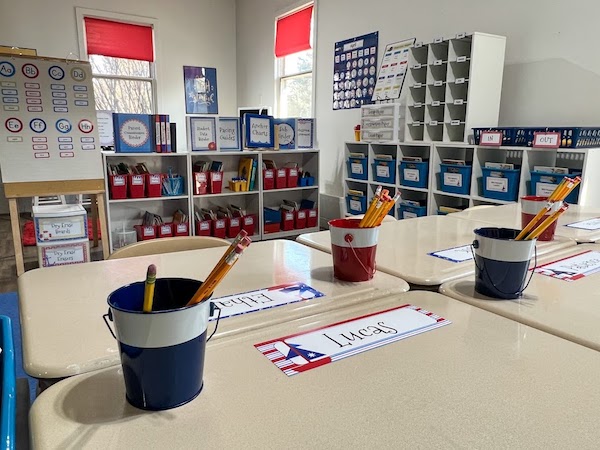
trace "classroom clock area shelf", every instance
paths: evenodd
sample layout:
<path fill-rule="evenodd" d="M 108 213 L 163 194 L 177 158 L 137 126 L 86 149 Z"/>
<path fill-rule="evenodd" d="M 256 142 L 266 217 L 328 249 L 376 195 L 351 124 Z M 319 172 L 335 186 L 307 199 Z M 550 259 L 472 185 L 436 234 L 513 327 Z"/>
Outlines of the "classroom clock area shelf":
<path fill-rule="evenodd" d="M 181 153 L 125 153 L 103 152 L 104 167 L 116 166 L 121 163 L 131 167 L 143 164 L 149 173 L 143 177 L 134 175 L 112 176 L 107 171 L 105 177 L 106 189 L 109 194 L 107 205 L 110 248 L 112 252 L 122 244 L 120 236 L 132 233 L 135 225 L 141 225 L 145 211 L 161 216 L 166 224 L 170 223 L 175 212 L 183 213 L 188 219 L 186 231 L 182 225 L 181 235 L 214 235 L 228 239 L 233 238 L 239 227 L 248 230 L 253 240 L 273 239 L 293 236 L 306 232 L 318 231 L 319 189 L 319 151 L 315 149 L 296 150 L 219 152 L 215 151 L 204 151 Z M 244 211 L 247 216 L 225 222 L 206 220 L 196 221 L 195 216 L 207 210 L 232 209 L 234 205 L 236 211 Z M 285 202 L 306 209 L 294 212 L 292 217 L 285 221 L 289 214 L 279 213 L 278 223 L 272 215 L 265 221 L 265 208 L 276 212 Z M 167 196 L 162 185 L 165 181 L 176 184 L 180 192 L 172 191 Z M 241 180 L 240 175 L 244 171 L 255 178 L 252 185 Z M 263 164 L 277 169 L 263 170 Z"/>
<path fill-rule="evenodd" d="M 388 190 L 390 195 L 401 194 L 401 200 L 398 205 L 390 214 L 399 219 L 448 213 L 479 205 L 499 205 L 512 203 L 527 195 L 548 195 L 566 174 L 554 173 L 559 170 L 568 171 L 568 176 L 582 176 L 580 187 L 566 201 L 584 206 L 600 207 L 600 177 L 592 176 L 594 168 L 600 167 L 600 148 L 580 149 L 546 149 L 523 147 L 486 147 L 460 143 L 424 142 L 372 143 L 350 141 L 345 143 L 344 191 L 347 215 L 364 214 L 379 185 Z"/>

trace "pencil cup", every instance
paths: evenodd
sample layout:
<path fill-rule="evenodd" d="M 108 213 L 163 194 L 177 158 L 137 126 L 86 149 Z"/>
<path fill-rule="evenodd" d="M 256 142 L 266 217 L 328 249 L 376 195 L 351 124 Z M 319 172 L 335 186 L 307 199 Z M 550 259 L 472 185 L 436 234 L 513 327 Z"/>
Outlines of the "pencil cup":
<path fill-rule="evenodd" d="M 514 299 L 519 298 L 530 282 L 526 282 L 530 261 L 534 253 L 536 240 L 514 240 L 520 231 L 512 229 L 489 227 L 491 228 L 481 228 L 474 230 L 475 236 L 473 243 L 475 266 L 475 290 L 479 293 L 493 298 L 504 299 Z"/>
<path fill-rule="evenodd" d="M 529 196 L 521 197 L 521 207 L 522 229 L 537 215 L 537 213 L 546 206 L 549 197 Z M 554 221 L 537 239 L 540 241 L 549 241 L 553 240 L 558 221 Z M 540 223 L 553 213 L 562 207 L 563 202 L 554 202 L 550 211 L 544 215 L 542 219 L 538 223 Z"/>
<path fill-rule="evenodd" d="M 145 282 L 137 282 L 117 289 L 108 296 L 109 312 L 103 317 L 112 334 L 108 320 L 113 321 L 119 347 L 125 382 L 127 400 L 132 405 L 143 410 L 164 410 L 182 405 L 194 399 L 202 391 L 205 349 L 207 338 L 207 327 L 211 310 L 211 302 L 205 301 L 189 307 L 184 307 L 202 283 L 196 280 L 172 278 L 156 279 L 152 312 L 142 312 Z"/>
<path fill-rule="evenodd" d="M 360 219 L 336 219 L 329 222 L 332 250 L 334 272 L 334 276 L 341 280 L 354 282 L 367 281 L 373 278 L 376 270 L 376 265 L 375 260 L 377 247 L 378 233 L 378 227 L 370 228 L 359 228 Z"/>

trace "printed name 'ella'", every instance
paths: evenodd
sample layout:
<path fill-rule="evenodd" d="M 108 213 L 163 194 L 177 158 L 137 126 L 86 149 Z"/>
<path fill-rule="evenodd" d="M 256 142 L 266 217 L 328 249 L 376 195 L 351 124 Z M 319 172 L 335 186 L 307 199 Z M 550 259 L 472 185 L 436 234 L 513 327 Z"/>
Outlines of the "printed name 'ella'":
<path fill-rule="evenodd" d="M 384 333 L 385 334 L 397 334 L 399 330 L 385 325 L 384 322 L 378 322 L 377 325 L 372 325 L 353 331 L 342 333 L 334 337 L 331 336 L 323 332 L 323 336 L 336 343 L 340 348 L 353 345 L 368 337 L 378 334 Z"/>

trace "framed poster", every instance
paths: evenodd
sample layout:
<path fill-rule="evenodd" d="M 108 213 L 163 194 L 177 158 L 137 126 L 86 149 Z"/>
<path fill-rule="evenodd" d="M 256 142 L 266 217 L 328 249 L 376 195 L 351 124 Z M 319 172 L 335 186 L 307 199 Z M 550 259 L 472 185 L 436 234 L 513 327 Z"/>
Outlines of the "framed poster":
<path fill-rule="evenodd" d="M 236 117 L 219 117 L 218 122 L 218 148 L 222 151 L 237 151 L 241 150 L 239 127 L 239 119 Z"/>
<path fill-rule="evenodd" d="M 245 114 L 245 139 L 246 147 L 251 148 L 274 148 L 274 126 L 272 117 L 252 114 Z"/>
<path fill-rule="evenodd" d="M 378 32 L 368 34 L 335 43 L 333 85 L 333 110 L 359 108 L 363 105 L 374 103 L 372 99 L 376 83 L 377 67 Z"/>
<path fill-rule="evenodd" d="M 286 119 L 274 119 L 275 135 L 275 147 L 283 150 L 296 149 L 296 119 L 284 118 Z"/>
<path fill-rule="evenodd" d="M 415 42 L 415 38 L 405 40 L 387 45 L 384 54 L 379 70 L 372 99 L 374 101 L 386 100 L 399 98 L 408 68 L 409 53 L 409 49 Z"/>
<path fill-rule="evenodd" d="M 216 144 L 217 140 L 216 125 L 216 119 L 213 117 L 187 117 L 187 123 L 188 127 L 187 131 L 188 139 L 188 147 L 193 151 L 214 151 L 217 149 Z"/>
<path fill-rule="evenodd" d="M 184 81 L 186 109 L 186 114 L 218 114 L 217 72 L 215 68 L 184 66 Z"/>

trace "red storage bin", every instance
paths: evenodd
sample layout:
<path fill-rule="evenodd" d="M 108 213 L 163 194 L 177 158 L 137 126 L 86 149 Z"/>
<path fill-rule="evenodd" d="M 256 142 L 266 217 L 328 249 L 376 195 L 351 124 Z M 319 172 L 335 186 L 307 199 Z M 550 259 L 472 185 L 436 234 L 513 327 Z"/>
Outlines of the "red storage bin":
<path fill-rule="evenodd" d="M 211 235 L 212 227 L 212 220 L 204 220 L 200 221 L 196 221 L 195 226 L 196 236 L 209 236 Z"/>
<path fill-rule="evenodd" d="M 223 172 L 209 172 L 209 192 L 212 194 L 219 194 L 222 192 L 223 176 Z"/>
<path fill-rule="evenodd" d="M 274 189 L 275 185 L 275 179 L 274 172 L 276 172 L 272 169 L 267 169 L 263 170 L 263 190 L 269 190 Z"/>
<path fill-rule="evenodd" d="M 228 219 L 224 218 L 219 219 L 213 220 L 212 227 L 212 235 L 215 237 L 224 238 L 226 237 L 227 223 Z"/>
<path fill-rule="evenodd" d="M 127 199 L 127 175 L 109 175 L 109 183 L 110 199 Z"/>
<path fill-rule="evenodd" d="M 265 223 L 264 228 L 264 232 L 267 233 L 274 233 L 280 231 L 280 223 L 278 222 L 272 222 L 270 223 Z"/>
<path fill-rule="evenodd" d="M 146 197 L 161 197 L 162 184 L 162 180 L 163 176 L 162 174 L 146 174 Z"/>
<path fill-rule="evenodd" d="M 241 230 L 242 218 L 238 217 L 233 217 L 228 220 L 227 225 L 227 237 L 230 238 L 235 238 Z"/>
<path fill-rule="evenodd" d="M 275 188 L 278 189 L 286 188 L 287 186 L 287 171 L 284 167 L 283 169 L 278 169 L 276 170 L 275 179 Z"/>
<path fill-rule="evenodd" d="M 306 228 L 307 220 L 307 211 L 305 210 L 299 210 L 294 212 L 294 219 L 295 223 L 294 224 L 296 229 L 301 229 Z"/>
<path fill-rule="evenodd" d="M 143 198 L 145 195 L 145 174 L 129 174 L 128 176 L 129 184 L 128 182 L 129 192 L 129 198 Z"/>
<path fill-rule="evenodd" d="M 148 240 L 156 238 L 156 230 L 155 226 L 149 225 L 151 226 L 135 225 L 134 227 L 136 230 L 137 236 L 137 240 L 139 241 Z"/>
<path fill-rule="evenodd" d="M 318 227 L 318 210 L 316 209 L 308 209 L 307 211 L 306 209 L 307 215 L 307 219 L 306 223 L 308 228 Z"/>
<path fill-rule="evenodd" d="M 171 223 L 164 223 L 156 226 L 157 230 L 157 237 L 161 238 L 168 237 L 173 237 L 173 224 Z"/>
<path fill-rule="evenodd" d="M 242 220 L 241 228 L 248 233 L 249 236 L 253 236 L 255 233 L 255 229 L 256 225 L 257 215 L 251 214 L 243 217 Z"/>
<path fill-rule="evenodd" d="M 294 228 L 294 222 L 295 212 L 291 211 L 281 211 L 282 220 L 281 221 L 281 230 L 286 231 L 293 230 Z"/>
<path fill-rule="evenodd" d="M 195 195 L 202 195 L 207 194 L 208 190 L 208 172 L 194 172 L 193 177 L 194 175 L 194 186 L 193 190 Z"/>
<path fill-rule="evenodd" d="M 298 169 L 296 168 L 286 168 L 287 180 L 287 187 L 291 188 L 293 187 L 297 187 L 298 185 Z"/>
<path fill-rule="evenodd" d="M 176 236 L 189 236 L 189 226 L 188 222 L 183 222 L 181 223 L 174 223 L 172 224 L 173 230 L 173 235 Z"/>

